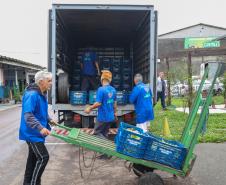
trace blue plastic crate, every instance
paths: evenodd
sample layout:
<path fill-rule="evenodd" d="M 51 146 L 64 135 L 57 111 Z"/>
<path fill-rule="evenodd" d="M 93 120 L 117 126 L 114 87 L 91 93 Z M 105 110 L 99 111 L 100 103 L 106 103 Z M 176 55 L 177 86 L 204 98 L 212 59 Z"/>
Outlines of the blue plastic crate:
<path fill-rule="evenodd" d="M 132 73 L 126 72 L 122 74 L 123 76 L 123 81 L 131 81 L 131 74 Z"/>
<path fill-rule="evenodd" d="M 80 81 L 81 80 L 81 76 L 79 75 L 74 75 L 73 74 L 72 79 L 76 81 Z"/>
<path fill-rule="evenodd" d="M 115 79 L 113 74 L 112 82 L 110 83 L 115 84 L 121 84 L 121 83 L 120 79 Z M 115 74 L 115 76 L 116 76 L 116 75 Z"/>
<path fill-rule="evenodd" d="M 74 76 L 71 78 L 71 83 L 74 84 L 80 84 L 82 79 L 80 79 L 82 78 L 78 75 Z"/>
<path fill-rule="evenodd" d="M 89 104 L 94 104 L 96 101 L 96 93 L 98 92 L 94 91 L 89 91 Z"/>
<path fill-rule="evenodd" d="M 120 67 L 121 66 L 122 58 L 114 58 L 112 62 L 113 64 L 113 66 L 117 66 Z"/>
<path fill-rule="evenodd" d="M 177 169 L 182 169 L 183 164 L 187 153 L 187 149 L 180 143 L 176 141 L 167 140 L 153 135 L 149 134 L 149 140 L 147 146 L 147 148 L 145 152 L 144 159 L 149 160 L 155 161 L 162 164 L 170 166 Z"/>
<path fill-rule="evenodd" d="M 72 70 L 73 75 L 77 75 L 78 74 L 79 76 L 81 72 L 80 65 L 79 63 L 79 67 L 74 67 Z"/>
<path fill-rule="evenodd" d="M 120 66 L 114 66 L 113 64 L 112 71 L 114 73 L 120 73 L 121 69 L 120 71 Z"/>
<path fill-rule="evenodd" d="M 120 83 L 121 76 L 120 73 L 113 73 L 112 81 L 115 82 L 119 82 Z"/>
<path fill-rule="evenodd" d="M 122 63 L 123 67 L 131 67 L 131 60 L 127 59 L 124 59 Z"/>
<path fill-rule="evenodd" d="M 131 91 L 127 91 L 126 95 L 127 97 L 127 103 L 130 103 L 129 99 L 132 92 Z"/>
<path fill-rule="evenodd" d="M 78 84 L 73 84 L 70 86 L 70 90 L 73 91 L 78 91 L 82 88 L 80 88 L 80 83 Z"/>
<path fill-rule="evenodd" d="M 116 82 L 113 82 L 112 85 L 116 90 L 119 90 L 121 88 L 121 84 Z"/>
<path fill-rule="evenodd" d="M 105 58 L 101 58 L 101 66 L 100 64 L 101 68 L 102 69 L 107 70 L 111 70 L 112 62 L 112 58 L 108 57 L 103 57 Z"/>
<path fill-rule="evenodd" d="M 127 96 L 127 95 L 126 91 L 117 91 L 116 94 L 116 98 L 117 104 L 118 104 L 122 105 L 127 104 L 127 99 L 128 101 Z"/>
<path fill-rule="evenodd" d="M 70 91 L 70 95 L 69 93 L 70 99 L 70 103 L 73 105 L 82 105 L 86 104 L 87 100 L 87 92 L 85 91 Z"/>
<path fill-rule="evenodd" d="M 128 91 L 132 90 L 131 89 L 131 84 L 129 83 L 123 83 L 122 85 L 122 89 Z"/>
<path fill-rule="evenodd" d="M 143 130 L 137 127 L 121 122 L 119 127 L 118 132 L 115 139 L 116 147 L 116 151 L 123 154 L 136 158 L 143 158 L 148 141 L 148 137 L 146 133 L 143 132 Z"/>

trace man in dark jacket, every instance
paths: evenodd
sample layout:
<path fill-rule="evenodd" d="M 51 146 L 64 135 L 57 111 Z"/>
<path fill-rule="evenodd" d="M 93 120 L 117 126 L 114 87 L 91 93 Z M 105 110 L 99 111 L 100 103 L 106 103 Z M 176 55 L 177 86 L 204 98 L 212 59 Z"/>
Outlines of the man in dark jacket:
<path fill-rule="evenodd" d="M 159 77 L 157 79 L 157 103 L 160 98 L 161 100 L 161 105 L 163 110 L 166 110 L 165 100 L 166 84 L 164 80 L 164 72 L 160 72 L 159 75 Z"/>
<path fill-rule="evenodd" d="M 22 111 L 20 127 L 19 134 L 19 139 L 27 142 L 29 151 L 27 161 L 23 185 L 41 185 L 41 177 L 44 170 L 47 164 L 49 159 L 49 155 L 47 150 L 44 144 L 46 136 L 50 134 L 51 129 L 49 124 L 56 124 L 48 115 L 48 105 L 46 97 L 46 92 L 51 88 L 52 82 L 52 75 L 50 72 L 40 71 L 35 74 L 35 83 L 29 85 L 26 89 L 22 99 Z"/>

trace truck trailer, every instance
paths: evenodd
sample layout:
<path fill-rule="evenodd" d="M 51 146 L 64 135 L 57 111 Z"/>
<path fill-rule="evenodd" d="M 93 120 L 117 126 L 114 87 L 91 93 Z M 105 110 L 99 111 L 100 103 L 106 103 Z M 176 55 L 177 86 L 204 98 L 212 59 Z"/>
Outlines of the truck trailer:
<path fill-rule="evenodd" d="M 93 127 L 97 112 L 95 109 L 88 115 L 83 112 L 85 108 L 90 101 L 87 99 L 86 103 L 80 104 L 73 104 L 70 100 L 69 92 L 81 92 L 81 82 L 82 78 L 80 65 L 82 56 L 88 46 L 92 46 L 92 49 L 97 53 L 100 70 L 108 69 L 113 73 L 112 86 L 114 86 L 119 94 L 124 92 L 128 95 L 134 86 L 133 81 L 134 74 L 138 73 L 142 74 L 144 83 L 149 83 L 155 98 L 156 96 L 156 78 L 157 44 L 157 13 L 152 5 L 111 5 L 89 4 L 53 4 L 52 8 L 49 12 L 49 30 L 48 47 L 49 51 L 48 64 L 48 69 L 53 75 L 53 79 L 52 90 L 48 98 L 53 110 L 58 111 L 59 121 L 64 121 L 64 123 L 76 127 Z M 134 110 L 134 106 L 125 101 L 118 104 L 118 112 L 119 120 L 128 119 L 125 121 L 129 122 Z"/>

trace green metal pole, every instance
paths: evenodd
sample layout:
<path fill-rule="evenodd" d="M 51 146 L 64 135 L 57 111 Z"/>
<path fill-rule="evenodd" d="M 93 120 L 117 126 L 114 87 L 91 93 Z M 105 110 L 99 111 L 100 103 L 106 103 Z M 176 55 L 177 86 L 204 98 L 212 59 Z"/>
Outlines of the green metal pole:
<path fill-rule="evenodd" d="M 190 141 L 189 136 L 191 139 L 191 129 L 192 127 L 197 113 L 201 102 L 201 93 L 203 85 L 207 77 L 209 70 L 207 67 L 203 76 L 201 83 L 197 92 L 197 94 L 192 107 L 191 112 L 190 112 L 185 124 L 185 126 L 182 135 L 181 139 L 181 143 L 183 143 L 187 148 L 189 145 Z"/>
<path fill-rule="evenodd" d="M 187 171 L 189 168 L 190 162 L 193 155 L 193 151 L 198 139 L 198 137 L 201 131 L 203 123 L 205 120 L 207 112 L 209 108 L 209 104 L 210 104 L 213 93 L 214 83 L 215 85 L 216 79 L 221 69 L 222 64 L 219 64 L 218 62 L 218 68 L 215 74 L 209 91 L 205 102 L 204 103 L 196 128 L 191 141 L 185 161 L 183 169 L 183 171 Z"/>

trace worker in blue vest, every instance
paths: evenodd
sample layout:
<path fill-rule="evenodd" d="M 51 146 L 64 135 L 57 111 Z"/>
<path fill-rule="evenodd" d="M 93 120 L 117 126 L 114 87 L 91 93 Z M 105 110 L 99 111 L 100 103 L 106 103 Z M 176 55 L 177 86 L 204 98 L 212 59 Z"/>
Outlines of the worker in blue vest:
<path fill-rule="evenodd" d="M 91 47 L 88 47 L 82 57 L 81 67 L 82 71 L 82 77 L 83 77 L 81 86 L 81 90 L 83 91 L 96 90 L 97 88 L 96 75 L 100 76 L 100 71 L 97 59 L 97 56 L 95 52 L 93 52 Z"/>
<path fill-rule="evenodd" d="M 117 107 L 116 96 L 116 92 L 115 88 L 110 85 L 110 83 L 112 79 L 112 74 L 110 71 L 106 70 L 102 70 L 101 80 L 102 86 L 98 88 L 96 98 L 96 102 L 92 105 L 86 108 L 85 111 L 88 115 L 93 109 L 98 108 L 97 121 L 95 124 L 94 131 L 94 135 L 97 135 L 106 138 L 108 137 L 109 128 L 110 128 L 112 122 L 114 122 L 117 118 Z"/>
<path fill-rule="evenodd" d="M 152 93 L 150 88 L 149 85 L 143 83 L 143 78 L 141 74 L 136 74 L 134 78 L 134 82 L 136 86 L 133 89 L 129 99 L 130 101 L 131 104 L 132 102 L 135 106 L 136 118 L 136 126 L 142 129 L 143 129 L 144 132 L 147 132 L 149 127 L 150 127 L 150 121 L 154 119 L 154 114 L 152 100 Z"/>
<path fill-rule="evenodd" d="M 117 120 L 117 107 L 116 96 L 116 92 L 115 88 L 110 85 L 112 78 L 112 74 L 110 71 L 106 70 L 102 70 L 101 81 L 102 86 L 98 88 L 97 92 L 96 101 L 93 105 L 90 106 L 85 109 L 85 113 L 89 114 L 93 109 L 98 108 L 97 119 L 94 129 L 94 135 L 96 135 L 103 138 L 108 138 L 108 134 L 111 124 Z M 111 157 L 107 155 L 103 154 L 104 155 L 99 156 L 99 159 L 110 159 Z"/>
<path fill-rule="evenodd" d="M 51 89 L 52 81 L 52 73 L 44 71 L 40 71 L 35 74 L 35 83 L 29 85 L 26 89 L 22 99 L 22 110 L 20 127 L 19 132 L 19 139 L 27 142 L 28 148 L 28 155 L 23 185 L 41 185 L 41 177 L 48 162 L 49 158 L 49 154 L 45 145 L 45 140 L 46 136 L 50 134 L 50 129 L 51 131 L 50 125 L 55 125 L 56 123 L 49 117 L 48 112 L 48 104 L 46 94 L 47 90 Z"/>

